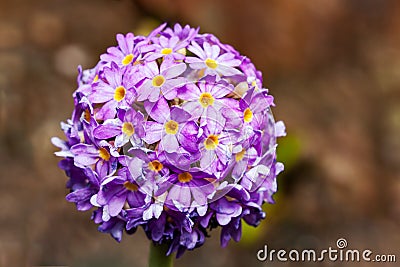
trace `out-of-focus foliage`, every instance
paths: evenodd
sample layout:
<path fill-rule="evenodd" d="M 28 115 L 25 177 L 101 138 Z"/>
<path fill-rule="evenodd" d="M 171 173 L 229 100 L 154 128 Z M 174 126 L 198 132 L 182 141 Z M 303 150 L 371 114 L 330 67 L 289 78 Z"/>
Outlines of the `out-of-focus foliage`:
<path fill-rule="evenodd" d="M 285 171 L 290 171 L 295 165 L 298 162 L 301 155 L 301 142 L 298 137 L 297 138 L 295 134 L 290 134 L 278 141 L 277 153 L 278 155 L 278 161 L 283 162 L 285 166 Z"/>

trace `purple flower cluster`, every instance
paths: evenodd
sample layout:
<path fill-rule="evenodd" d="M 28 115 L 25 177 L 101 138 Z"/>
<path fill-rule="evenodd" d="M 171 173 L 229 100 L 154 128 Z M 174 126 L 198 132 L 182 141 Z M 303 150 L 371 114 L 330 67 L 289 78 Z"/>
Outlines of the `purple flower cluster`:
<path fill-rule="evenodd" d="M 99 231 L 111 234 L 117 241 L 121 240 L 123 231 L 131 235 L 140 226 L 154 243 L 169 245 L 168 254 L 176 252 L 178 257 L 186 250 L 191 250 L 202 245 L 211 228 L 221 227 L 221 244 L 225 247 L 230 239 L 240 240 L 242 222 L 256 227 L 265 216 L 262 207 L 263 203 L 273 203 L 272 195 L 277 191 L 276 175 L 283 170 L 283 165 L 276 161 L 276 138 L 286 134 L 282 121 L 275 123 L 271 111 L 274 99 L 262 85 L 262 77 L 248 58 L 241 55 L 229 45 L 223 44 L 212 34 L 199 34 L 197 29 L 176 25 L 170 29 L 163 24 L 146 36 L 135 36 L 131 33 L 117 35 L 118 46 L 108 48 L 95 68 L 87 70 L 79 68 L 78 87 L 73 95 L 75 107 L 71 119 L 61 125 L 67 139 L 52 138 L 53 144 L 62 149 L 55 154 L 64 158 L 60 163 L 60 168 L 64 170 L 69 178 L 67 185 L 70 192 L 65 199 L 76 204 L 78 211 L 93 210 L 92 220 L 99 225 Z"/>

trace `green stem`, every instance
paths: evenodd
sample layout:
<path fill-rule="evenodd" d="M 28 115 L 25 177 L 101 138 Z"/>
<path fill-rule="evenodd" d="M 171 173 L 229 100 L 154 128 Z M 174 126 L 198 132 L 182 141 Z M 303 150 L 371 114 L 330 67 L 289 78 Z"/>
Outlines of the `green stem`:
<path fill-rule="evenodd" d="M 172 255 L 166 256 L 166 253 L 168 249 L 168 246 L 164 245 L 156 245 L 151 242 L 149 258 L 149 267 L 173 267 L 173 259 Z"/>

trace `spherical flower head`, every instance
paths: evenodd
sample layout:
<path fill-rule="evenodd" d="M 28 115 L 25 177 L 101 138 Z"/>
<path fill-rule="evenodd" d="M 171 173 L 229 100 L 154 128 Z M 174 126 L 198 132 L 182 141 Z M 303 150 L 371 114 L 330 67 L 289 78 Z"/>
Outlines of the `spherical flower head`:
<path fill-rule="evenodd" d="M 64 170 L 69 178 L 67 185 L 71 192 L 66 197 L 67 201 L 75 203 L 79 211 L 93 210 L 92 219 L 98 224 L 100 232 L 108 233 L 119 242 L 125 232 L 132 235 L 138 227 L 143 228 L 149 239 L 158 244 L 167 244 L 169 248 L 167 254 L 176 253 L 178 258 L 185 250 L 192 250 L 202 245 L 211 228 L 221 227 L 221 245 L 226 246 L 230 239 L 240 241 L 242 222 L 256 227 L 265 216 L 261 206 L 265 203 L 273 203 L 273 195 L 277 190 L 277 176 L 283 169 L 283 164 L 276 161 L 276 138 L 286 134 L 283 122 L 275 122 L 271 110 L 274 105 L 273 98 L 262 85 L 262 76 L 249 59 L 242 55 L 231 46 L 221 43 L 213 34 L 199 34 L 199 29 L 177 24 L 170 28 L 163 24 L 146 36 L 136 36 L 131 33 L 117 35 L 117 46 L 108 48 L 95 68 L 87 70 L 78 69 L 78 87 L 73 95 L 75 107 L 71 119 L 61 125 L 67 139 L 52 138 L 53 144 L 62 149 L 55 154 L 64 158 L 60 163 L 60 168 Z"/>

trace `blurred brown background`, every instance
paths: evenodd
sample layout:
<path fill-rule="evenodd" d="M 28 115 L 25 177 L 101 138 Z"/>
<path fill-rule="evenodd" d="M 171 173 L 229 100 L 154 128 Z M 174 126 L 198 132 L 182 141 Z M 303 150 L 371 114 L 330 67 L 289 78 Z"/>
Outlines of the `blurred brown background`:
<path fill-rule="evenodd" d="M 371 249 L 374 253 L 395 254 L 400 262 L 400 2 L 395 0 L 220 0 L 84 0 L 0 0 L 0 266 L 138 266 L 146 266 L 148 243 L 142 231 L 132 236 L 125 235 L 120 245 L 107 235 L 98 233 L 89 213 L 81 213 L 64 200 L 66 176 L 57 167 L 58 159 L 52 153 L 57 150 L 49 141 L 51 136 L 63 136 L 58 124 L 69 117 L 73 107 L 71 94 L 76 88 L 77 64 L 90 69 L 107 47 L 116 44 L 115 33 L 132 31 L 140 35 L 163 21 L 187 23 L 201 27 L 201 31 L 214 33 L 224 42 L 232 45 L 251 59 L 264 74 L 264 86 L 270 89 L 276 100 L 275 117 L 286 122 L 288 135 L 280 141 L 280 157 L 286 164 L 286 172 L 279 177 L 279 192 L 276 205 L 266 208 L 268 215 L 264 223 L 256 230 L 245 227 L 243 240 L 237 244 L 232 241 L 227 249 L 219 248 L 219 232 L 215 231 L 202 248 L 186 253 L 174 266 L 298 266 L 300 263 L 259 263 L 255 253 L 266 244 L 272 249 L 311 248 L 335 247 L 336 240 L 341 237 L 346 238 L 350 248 Z M 352 266 L 396 266 L 396 264 L 376 264 L 359 262 Z M 321 262 L 312 266 L 345 266 L 346 263 Z"/>

